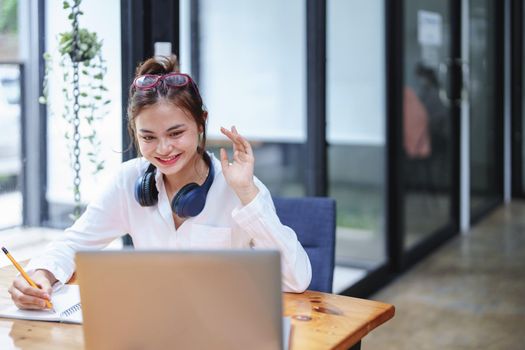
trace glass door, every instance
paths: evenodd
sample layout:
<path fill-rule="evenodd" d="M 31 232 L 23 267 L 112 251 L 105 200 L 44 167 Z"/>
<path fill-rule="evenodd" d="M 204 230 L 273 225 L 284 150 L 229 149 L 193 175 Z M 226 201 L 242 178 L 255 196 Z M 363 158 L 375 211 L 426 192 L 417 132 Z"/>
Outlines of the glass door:
<path fill-rule="evenodd" d="M 384 72 L 385 60 L 385 5 L 383 0 L 370 0 L 362 2 L 352 2 L 344 0 L 329 0 L 327 4 L 327 110 L 328 174 L 329 196 L 337 200 L 336 263 L 334 282 L 334 292 L 340 292 L 369 276 L 386 262 L 385 204 L 385 156 L 386 152 L 385 127 L 385 87 L 386 81 Z"/>
<path fill-rule="evenodd" d="M 467 83 L 469 94 L 470 152 L 470 216 L 474 221 L 501 201 L 503 190 L 502 171 L 503 167 L 502 130 L 503 115 L 501 90 L 503 72 L 501 60 L 503 49 L 500 45 L 502 40 L 497 41 L 498 33 L 498 19 L 500 12 L 500 3 L 493 0 L 471 0 L 468 2 L 469 22 L 468 44 L 469 78 Z"/>
<path fill-rule="evenodd" d="M 452 96 L 456 90 L 452 80 L 457 64 L 454 48 L 459 37 L 458 29 L 456 7 L 449 1 L 417 0 L 408 0 L 404 2 L 403 65 L 403 79 L 402 148 L 401 173 L 403 213 L 403 251 L 418 250 L 418 246 L 423 246 L 434 238 L 444 234 L 452 234 L 457 231 L 457 173 L 455 164 L 457 152 L 455 133 L 456 123 L 459 112 L 457 99 Z"/>

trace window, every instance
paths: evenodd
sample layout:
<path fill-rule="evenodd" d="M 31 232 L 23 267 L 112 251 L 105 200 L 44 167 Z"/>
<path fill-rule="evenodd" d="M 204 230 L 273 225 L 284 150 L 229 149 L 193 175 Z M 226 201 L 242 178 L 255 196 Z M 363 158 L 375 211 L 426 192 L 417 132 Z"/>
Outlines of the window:
<path fill-rule="evenodd" d="M 0 218 L 0 229 L 20 225 L 22 221 L 22 209 L 21 176 L 22 168 L 21 137 L 22 133 L 21 122 L 21 86 L 22 66 L 19 62 L 18 9 L 18 0 L 5 0 L 0 2 L 0 63 L 0 79 L 0 130 L 2 130 L 2 137 L 0 137 L 0 210 L 2 214 Z"/>
<path fill-rule="evenodd" d="M 200 52 L 199 83 L 205 105 L 209 112 L 208 129 L 208 148 L 216 154 L 219 146 L 231 147 L 220 131 L 220 126 L 228 127 L 236 125 L 240 133 L 247 137 L 253 146 L 256 158 L 255 173 L 269 188 L 273 195 L 304 195 L 303 167 L 305 156 L 303 149 L 306 137 L 305 94 L 305 3 L 298 0 L 284 2 L 276 0 L 261 2 L 248 2 L 236 0 L 217 1 L 200 1 L 200 11 L 198 15 L 200 35 L 199 48 Z M 187 34 L 181 39 L 181 70 L 192 71 L 189 59 L 191 33 L 186 27 L 180 31 Z M 189 2 L 181 1 L 183 23 L 189 24 Z"/>
<path fill-rule="evenodd" d="M 96 32 L 99 39 L 103 39 L 103 57 L 107 62 L 107 73 L 104 77 L 105 85 L 109 90 L 106 96 L 113 102 L 108 105 L 107 114 L 98 125 L 96 131 L 101 143 L 100 159 L 105 160 L 105 169 L 95 175 L 86 156 L 87 150 L 85 143 L 81 143 L 81 198 L 83 203 L 88 203 L 101 181 L 116 172 L 122 158 L 121 131 L 121 72 L 120 3 L 115 1 L 107 2 L 104 6 L 104 10 L 100 12 L 100 4 L 94 0 L 83 0 L 81 6 L 84 15 L 79 17 L 80 26 Z M 49 204 L 49 218 L 51 226 L 60 227 L 68 226 L 71 222 L 70 216 L 74 199 L 73 194 L 73 173 L 70 164 L 68 145 L 65 135 L 66 131 L 69 126 L 62 116 L 62 112 L 65 101 L 59 84 L 63 77 L 63 73 L 58 66 L 58 59 L 54 59 L 53 72 L 49 80 L 49 96 L 47 134 L 47 158 L 48 180 L 46 197 Z M 47 51 L 53 53 L 57 51 L 57 34 L 69 30 L 69 22 L 67 18 L 67 13 L 62 7 L 62 1 L 58 0 L 46 1 L 46 43 Z"/>
<path fill-rule="evenodd" d="M 336 269 L 334 291 L 350 286 L 354 280 L 361 278 L 367 269 L 371 269 L 385 261 L 385 229 L 384 225 L 385 179 L 385 75 L 384 2 L 377 0 L 364 2 L 360 1 L 332 0 L 327 3 L 327 132 L 329 166 L 329 195 L 337 200 Z M 341 276 L 348 276 L 347 281 L 338 281 Z M 347 267 L 358 268 L 355 272 Z"/>

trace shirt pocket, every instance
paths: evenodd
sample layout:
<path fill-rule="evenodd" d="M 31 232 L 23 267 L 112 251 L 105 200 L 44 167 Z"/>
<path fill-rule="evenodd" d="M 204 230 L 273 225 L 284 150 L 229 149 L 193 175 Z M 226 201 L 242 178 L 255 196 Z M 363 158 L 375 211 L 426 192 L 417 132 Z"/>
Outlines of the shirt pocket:
<path fill-rule="evenodd" d="M 191 229 L 190 244 L 191 248 L 200 249 L 228 249 L 232 247 L 232 232 L 231 228 L 227 227 L 219 227 L 197 224 L 193 224 Z"/>

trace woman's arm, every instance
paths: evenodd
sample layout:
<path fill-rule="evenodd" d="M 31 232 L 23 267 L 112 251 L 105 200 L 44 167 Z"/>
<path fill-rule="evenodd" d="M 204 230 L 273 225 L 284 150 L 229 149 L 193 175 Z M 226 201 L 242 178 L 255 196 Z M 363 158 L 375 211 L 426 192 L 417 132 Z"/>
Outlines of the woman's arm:
<path fill-rule="evenodd" d="M 308 256 L 298 240 L 294 231 L 281 223 L 276 213 L 274 205 L 269 192 L 265 186 L 254 177 L 254 158 L 251 146 L 247 140 L 239 134 L 236 128 L 232 126 L 231 131 L 221 127 L 221 132 L 230 139 L 233 145 L 233 160 L 229 162 L 225 150 L 221 148 L 221 165 L 223 174 L 228 184 L 234 191 L 244 207 L 235 210 L 232 214 L 237 225 L 235 229 L 243 231 L 250 236 L 254 248 L 278 249 L 281 253 L 283 285 L 285 291 L 296 292 L 303 292 L 311 282 L 311 266 Z"/>
<path fill-rule="evenodd" d="M 307 289 L 311 281 L 312 274 L 310 261 L 306 252 L 298 240 L 295 232 L 289 227 L 282 224 L 277 216 L 274 205 L 268 190 L 260 181 L 256 180 L 259 192 L 252 202 L 245 206 L 234 210 L 232 215 L 236 225 L 235 230 L 241 230 L 244 234 L 248 234 L 252 241 L 252 245 L 254 249 L 278 249 L 281 253 L 281 258 L 283 285 L 284 292 L 293 292 L 300 293 Z"/>
<path fill-rule="evenodd" d="M 66 283 L 71 277 L 75 269 L 74 257 L 77 250 L 84 249 L 101 249 L 117 238 L 128 232 L 127 206 L 124 199 L 125 183 L 122 168 L 119 173 L 110 180 L 105 186 L 101 186 L 101 189 L 78 220 L 57 239 L 48 245 L 43 253 L 31 260 L 26 269 L 31 270 L 42 269 L 50 271 L 60 282 Z"/>

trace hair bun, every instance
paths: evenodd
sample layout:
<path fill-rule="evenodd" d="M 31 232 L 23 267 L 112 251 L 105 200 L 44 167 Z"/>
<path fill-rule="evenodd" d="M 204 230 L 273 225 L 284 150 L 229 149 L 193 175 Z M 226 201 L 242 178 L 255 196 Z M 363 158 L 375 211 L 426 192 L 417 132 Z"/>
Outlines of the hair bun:
<path fill-rule="evenodd" d="M 166 74 L 174 72 L 180 72 L 180 68 L 178 60 L 176 55 L 169 56 L 155 56 L 147 60 L 143 63 L 139 64 L 136 71 L 136 76 L 147 74 L 154 74 L 159 75 Z"/>

